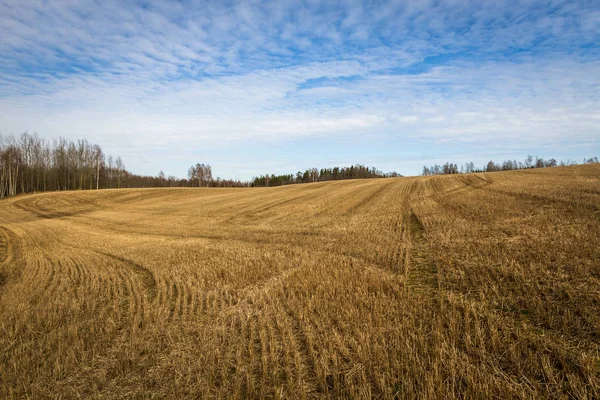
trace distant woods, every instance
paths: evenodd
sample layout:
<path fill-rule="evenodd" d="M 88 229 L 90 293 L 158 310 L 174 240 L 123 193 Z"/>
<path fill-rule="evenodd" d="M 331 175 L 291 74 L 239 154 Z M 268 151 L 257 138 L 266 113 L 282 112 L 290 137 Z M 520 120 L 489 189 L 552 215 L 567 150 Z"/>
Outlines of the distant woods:
<path fill-rule="evenodd" d="M 422 175 L 439 175 L 464 173 L 505 171 L 535 168 L 541 168 L 561 166 L 574 165 L 578 163 L 571 160 L 557 162 L 554 158 L 548 160 L 530 155 L 524 161 L 508 160 L 498 164 L 491 160 L 485 165 L 477 168 L 472 161 L 460 166 L 448 162 L 442 165 L 424 166 L 422 171 Z M 583 164 L 590 164 L 599 162 L 597 157 L 583 159 Z"/>
<path fill-rule="evenodd" d="M 108 165 L 100 147 L 85 140 L 74 142 L 60 138 L 51 144 L 34 134 L 23 133 L 20 137 L 8 136 L 0 136 L 0 197 L 11 196 L 21 193 L 61 190 L 84 189 L 91 189 L 113 185 L 117 187 L 122 184 L 126 171 L 120 158 L 114 160 L 110 157 Z M 102 185 L 100 185 L 100 174 L 102 174 Z"/>
<path fill-rule="evenodd" d="M 279 186 L 284 185 L 350 179 L 396 177 L 400 175 L 395 172 L 385 173 L 375 168 L 357 164 L 352 166 L 317 169 L 312 168 L 292 174 L 277 175 L 268 174 L 254 178 L 249 182 L 214 177 L 211 165 L 198 163 L 188 169 L 188 179 L 180 179 L 174 176 L 166 176 L 162 171 L 156 176 L 146 176 L 133 174 L 127 170 L 121 158 L 105 154 L 99 145 L 91 143 L 84 139 L 75 141 L 59 138 L 51 142 L 34 134 L 24 133 L 19 136 L 0 136 L 0 198 L 19 194 L 49 191 L 106 189 L 112 188 L 177 187 L 244 187 Z M 502 171 L 519 169 L 548 167 L 576 164 L 572 161 L 560 162 L 529 156 L 522 162 L 508 160 L 501 163 L 490 162 L 477 169 L 472 162 L 460 166 L 450 163 L 423 168 L 423 175 L 453 174 L 460 173 Z M 598 157 L 588 158 L 582 163 L 598 163 Z"/>
<path fill-rule="evenodd" d="M 197 163 L 196 165 L 191 167 L 188 171 L 188 177 L 190 182 L 192 186 L 204 187 L 208 187 L 210 183 L 213 180 L 212 175 L 212 169 L 210 165 L 201 164 Z"/>
<path fill-rule="evenodd" d="M 85 139 L 74 142 L 61 138 L 50 142 L 34 134 L 24 133 L 19 136 L 0 136 L 0 198 L 23 193 L 68 190 L 81 190 L 135 187 L 176 186 L 189 186 L 188 182 L 173 177 L 165 178 L 163 173 L 156 177 L 140 176 L 127 171 L 121 157 L 106 156 L 100 146 L 89 142 Z"/>
<path fill-rule="evenodd" d="M 376 169 L 358 165 L 342 168 L 337 167 L 319 170 L 315 168 L 289 175 L 265 175 L 248 182 L 228 179 L 214 178 L 211 165 L 198 163 L 188 169 L 188 179 L 180 179 L 174 176 L 166 176 L 161 170 L 157 176 L 136 175 L 127 170 L 121 158 L 105 154 L 99 145 L 91 143 L 84 139 L 75 141 L 60 138 L 51 142 L 34 134 L 24 133 L 19 136 L 0 136 L 0 198 L 25 193 L 68 190 L 84 190 L 118 188 L 171 187 L 226 187 L 275 186 L 294 183 L 305 183 L 329 180 L 399 176 L 395 173 L 386 174 Z"/>
<path fill-rule="evenodd" d="M 394 177 L 401 176 L 395 172 L 385 173 L 376 169 L 357 164 L 349 167 L 339 167 L 318 169 L 314 168 L 308 169 L 303 172 L 299 170 L 296 174 L 278 175 L 265 175 L 253 179 L 251 186 L 255 187 L 268 186 L 278 186 L 290 184 L 308 183 L 335 180 L 353 179 L 376 178 Z"/>

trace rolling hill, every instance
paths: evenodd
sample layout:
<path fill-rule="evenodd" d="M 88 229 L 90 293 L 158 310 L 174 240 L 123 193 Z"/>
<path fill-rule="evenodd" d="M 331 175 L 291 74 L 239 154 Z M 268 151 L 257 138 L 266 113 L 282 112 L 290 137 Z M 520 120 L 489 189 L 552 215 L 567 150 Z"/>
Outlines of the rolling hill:
<path fill-rule="evenodd" d="M 370 397 L 600 398 L 600 164 L 494 173 L 340 181 L 269 188 L 226 188 L 134 189 L 57 192 L 18 196 L 0 202 L 0 398 L 26 398 L 275 397 L 279 398 Z"/>

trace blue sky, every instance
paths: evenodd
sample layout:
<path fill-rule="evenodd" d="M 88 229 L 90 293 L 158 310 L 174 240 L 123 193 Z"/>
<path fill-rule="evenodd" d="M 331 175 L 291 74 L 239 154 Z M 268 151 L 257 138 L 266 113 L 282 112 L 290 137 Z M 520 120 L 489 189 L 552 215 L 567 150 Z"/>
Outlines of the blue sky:
<path fill-rule="evenodd" d="M 424 164 L 473 161 L 480 166 L 489 160 L 522 159 L 528 154 L 581 161 L 582 157 L 600 156 L 600 4 L 596 1 L 310 1 L 14 1 L 0 0 L 0 134 L 35 132 L 44 137 L 86 138 L 101 145 L 105 152 L 122 157 L 127 168 L 137 173 L 156 175 L 161 169 L 168 175 L 185 177 L 188 166 L 197 162 L 212 164 L 215 176 L 244 179 L 267 173 L 286 173 L 309 168 L 361 163 L 404 174 L 418 174 Z"/>

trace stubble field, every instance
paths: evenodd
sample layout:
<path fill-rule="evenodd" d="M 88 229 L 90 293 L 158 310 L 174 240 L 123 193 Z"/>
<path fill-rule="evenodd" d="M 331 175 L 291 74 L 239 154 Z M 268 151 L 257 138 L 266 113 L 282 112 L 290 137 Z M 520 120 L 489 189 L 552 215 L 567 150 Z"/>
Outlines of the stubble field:
<path fill-rule="evenodd" d="M 49 193 L 21 196 L 0 202 L 0 398 L 322 398 L 600 398 L 600 164 L 509 172 L 411 178 L 339 181 L 271 188 L 233 189 L 132 189 Z"/>

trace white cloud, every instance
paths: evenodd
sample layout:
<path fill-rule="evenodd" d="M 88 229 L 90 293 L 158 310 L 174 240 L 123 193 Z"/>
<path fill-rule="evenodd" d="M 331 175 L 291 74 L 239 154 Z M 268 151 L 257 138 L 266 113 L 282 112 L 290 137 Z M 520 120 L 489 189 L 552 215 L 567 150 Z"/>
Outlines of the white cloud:
<path fill-rule="evenodd" d="M 88 137 L 114 152 L 136 146 L 136 154 L 144 154 L 144 150 L 167 146 L 175 158 L 194 147 L 217 148 L 225 143 L 259 141 L 274 143 L 302 140 L 377 137 L 436 143 L 510 142 L 534 147 L 565 139 L 582 142 L 600 139 L 597 111 L 600 107 L 600 70 L 597 51 L 588 46 L 600 40 L 597 6 L 583 2 L 574 7 L 562 2 L 550 4 L 464 1 L 368 3 L 349 1 L 336 8 L 326 3 L 298 5 L 294 2 L 238 3 L 229 8 L 209 3 L 188 4 L 153 2 L 146 8 L 114 2 L 0 2 L 0 133 L 36 131 L 45 136 Z"/>

